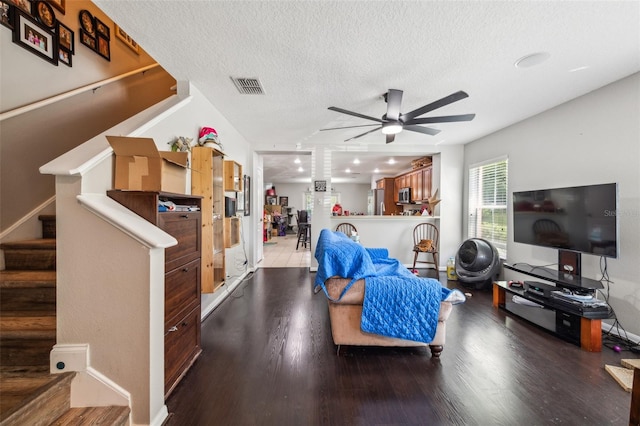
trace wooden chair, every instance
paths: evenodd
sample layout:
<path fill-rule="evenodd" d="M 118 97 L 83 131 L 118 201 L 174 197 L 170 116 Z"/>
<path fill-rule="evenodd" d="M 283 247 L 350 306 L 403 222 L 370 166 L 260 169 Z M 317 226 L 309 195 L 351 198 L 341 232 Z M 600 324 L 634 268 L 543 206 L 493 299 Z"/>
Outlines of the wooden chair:
<path fill-rule="evenodd" d="M 414 258 L 412 271 L 415 271 L 416 263 L 434 264 L 436 271 L 438 270 L 439 234 L 438 228 L 433 223 L 421 223 L 416 226 L 413 231 L 413 246 Z M 427 240 L 431 240 L 431 248 L 426 251 L 422 251 L 420 242 Z M 417 260 L 420 254 L 426 255 L 426 260 Z M 432 260 L 428 260 L 431 256 Z"/>
<path fill-rule="evenodd" d="M 357 230 L 355 226 L 349 223 L 341 223 L 339 224 L 338 224 L 335 230 L 343 233 L 349 237 L 351 237 L 353 233 L 357 233 Z"/>

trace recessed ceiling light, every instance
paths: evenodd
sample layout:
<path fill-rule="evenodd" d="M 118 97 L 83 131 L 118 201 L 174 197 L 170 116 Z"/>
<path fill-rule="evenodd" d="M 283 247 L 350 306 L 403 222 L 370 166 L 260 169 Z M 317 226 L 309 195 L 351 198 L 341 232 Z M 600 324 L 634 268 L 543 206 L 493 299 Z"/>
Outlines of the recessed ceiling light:
<path fill-rule="evenodd" d="M 374 168 L 374 173 L 379 173 L 379 169 L 377 167 L 375 170 Z"/>
<path fill-rule="evenodd" d="M 345 169 L 346 174 L 347 173 L 351 173 L 351 171 L 348 167 L 347 169 Z"/>
<path fill-rule="evenodd" d="M 522 57 L 517 60 L 513 65 L 517 68 L 527 68 L 535 66 L 540 64 L 544 62 L 551 57 L 548 52 L 538 52 L 536 53 L 530 54 Z"/>
<path fill-rule="evenodd" d="M 360 164 L 360 160 L 356 158 L 356 159 L 353 160 L 353 164 Z"/>
<path fill-rule="evenodd" d="M 395 160 L 392 158 L 388 160 L 388 164 L 395 164 Z"/>
<path fill-rule="evenodd" d="M 298 168 L 298 172 L 303 172 L 304 170 L 301 166 Z"/>
<path fill-rule="evenodd" d="M 297 157 L 294 161 L 295 164 L 300 164 L 301 160 L 298 158 Z"/>

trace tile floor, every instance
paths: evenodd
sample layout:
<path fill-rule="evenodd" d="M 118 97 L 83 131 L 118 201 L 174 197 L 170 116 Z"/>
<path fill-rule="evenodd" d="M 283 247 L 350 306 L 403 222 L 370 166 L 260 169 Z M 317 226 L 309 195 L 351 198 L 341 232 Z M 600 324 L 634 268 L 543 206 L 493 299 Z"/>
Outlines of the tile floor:
<path fill-rule="evenodd" d="M 297 238 L 296 234 L 287 234 L 286 236 L 272 237 L 267 243 L 263 243 L 263 261 L 258 264 L 259 267 L 269 268 L 286 267 L 310 267 L 312 253 L 308 242 L 306 249 L 301 243 L 296 251 Z"/>

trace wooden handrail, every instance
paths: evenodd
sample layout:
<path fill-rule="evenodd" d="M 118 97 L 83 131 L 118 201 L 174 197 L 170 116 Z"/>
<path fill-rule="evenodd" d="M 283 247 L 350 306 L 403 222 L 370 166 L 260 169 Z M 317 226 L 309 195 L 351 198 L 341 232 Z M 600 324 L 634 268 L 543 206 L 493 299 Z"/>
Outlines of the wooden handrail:
<path fill-rule="evenodd" d="M 138 73 L 143 73 L 151 69 L 159 66 L 159 64 L 155 63 L 117 76 L 94 83 L 66 92 L 20 107 L 4 112 L 0 114 L 0 122 L 2 121 L 16 116 L 51 104 L 90 90 L 95 90 L 103 86 L 128 77 Z"/>

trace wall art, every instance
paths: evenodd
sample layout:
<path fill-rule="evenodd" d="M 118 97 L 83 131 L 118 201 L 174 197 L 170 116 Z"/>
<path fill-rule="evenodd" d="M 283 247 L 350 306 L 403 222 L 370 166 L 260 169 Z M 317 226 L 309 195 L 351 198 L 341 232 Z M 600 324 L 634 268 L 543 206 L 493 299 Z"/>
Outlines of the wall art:
<path fill-rule="evenodd" d="M 80 43 L 84 45 L 95 51 L 97 46 L 96 39 L 90 34 L 81 29 L 80 32 Z"/>
<path fill-rule="evenodd" d="M 61 12 L 63 14 L 65 14 L 66 4 L 66 0 L 47 0 L 49 4 L 50 4 L 55 8 Z"/>
<path fill-rule="evenodd" d="M 75 53 L 74 38 L 74 32 L 70 28 L 58 21 L 57 27 L 58 41 L 59 47 L 73 54 Z"/>
<path fill-rule="evenodd" d="M 95 22 L 95 26 L 97 34 L 108 40 L 110 40 L 110 28 L 104 23 L 97 18 L 94 18 Z"/>
<path fill-rule="evenodd" d="M 102 35 L 98 34 L 97 39 L 97 53 L 104 58 L 109 61 L 110 61 L 110 47 L 109 40 L 103 37 Z"/>
<path fill-rule="evenodd" d="M 116 24 L 114 24 L 115 28 L 114 29 L 116 36 L 119 39 L 132 50 L 136 53 L 140 55 L 139 49 L 139 45 L 124 31 Z"/>
<path fill-rule="evenodd" d="M 7 0 L 8 3 L 15 6 L 20 9 L 29 14 L 31 13 L 31 3 L 27 0 Z"/>
<path fill-rule="evenodd" d="M 59 62 L 60 62 L 70 67 L 72 67 L 72 53 L 68 51 L 61 48 L 59 50 Z"/>
<path fill-rule="evenodd" d="M 32 3 L 32 15 L 43 25 L 52 31 L 56 26 L 56 20 L 55 13 L 51 5 L 44 1 L 36 1 Z"/>
<path fill-rule="evenodd" d="M 90 36 L 95 38 L 95 24 L 93 15 L 87 10 L 81 10 L 79 13 L 79 19 L 81 28 L 84 32 Z"/>
<path fill-rule="evenodd" d="M 48 29 L 38 22 L 32 17 L 20 9 L 15 9 L 16 13 L 15 22 L 15 27 L 13 33 L 13 42 L 50 62 L 56 66 L 58 62 L 58 46 L 56 37 Z"/>
<path fill-rule="evenodd" d="M 12 18 L 13 14 L 12 7 L 13 9 L 13 5 L 7 1 L 0 1 L 0 24 L 1 24 L 10 29 L 13 30 L 14 27 Z"/>

